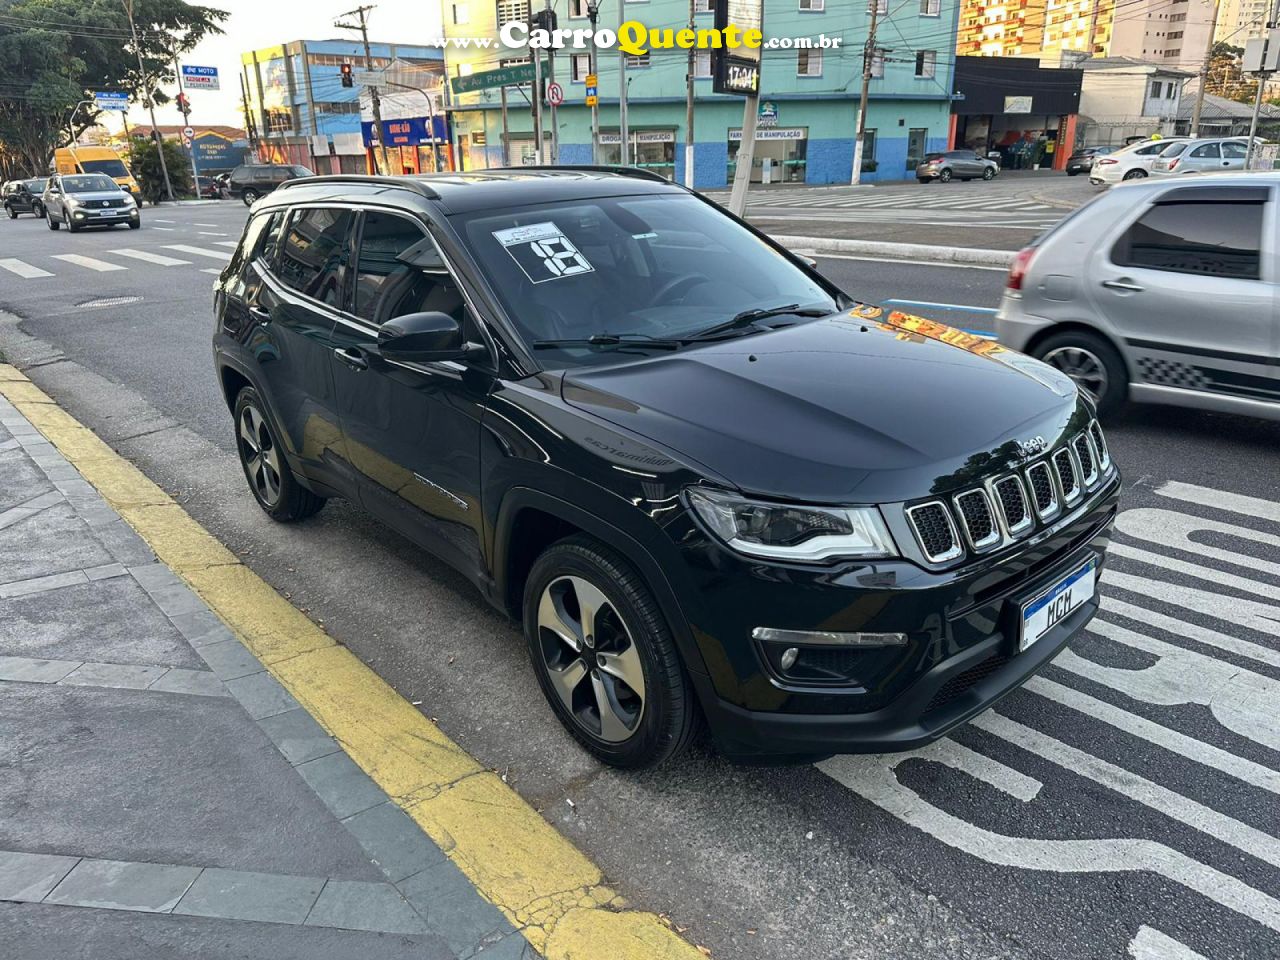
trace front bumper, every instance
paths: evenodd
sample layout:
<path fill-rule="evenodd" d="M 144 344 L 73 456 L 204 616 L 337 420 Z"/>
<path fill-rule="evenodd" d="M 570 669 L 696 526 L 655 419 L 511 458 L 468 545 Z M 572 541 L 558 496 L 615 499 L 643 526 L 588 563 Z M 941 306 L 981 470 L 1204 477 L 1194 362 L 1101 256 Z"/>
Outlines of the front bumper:
<path fill-rule="evenodd" d="M 1084 505 L 1063 521 L 1007 551 L 972 561 L 957 570 L 914 574 L 883 563 L 819 574 L 780 574 L 777 568 L 719 570 L 720 588 L 702 578 L 701 588 L 713 609 L 690 621 L 710 672 L 701 702 L 720 751 L 737 759 L 791 759 L 821 755 L 909 750 L 931 742 L 989 707 L 1035 674 L 1084 628 L 1097 611 L 1096 595 L 1025 651 L 1017 650 L 1022 605 L 1093 557 L 1101 574 L 1121 484 L 1117 469 Z M 747 639 L 752 624 L 797 629 L 907 633 L 907 646 L 852 653 L 847 663 L 859 679 L 849 683 L 814 686 L 784 681 L 759 644 Z"/>
<path fill-rule="evenodd" d="M 136 206 L 126 208 L 92 209 L 71 210 L 67 212 L 68 219 L 85 226 L 113 224 L 136 222 L 140 216 L 138 208 Z"/>

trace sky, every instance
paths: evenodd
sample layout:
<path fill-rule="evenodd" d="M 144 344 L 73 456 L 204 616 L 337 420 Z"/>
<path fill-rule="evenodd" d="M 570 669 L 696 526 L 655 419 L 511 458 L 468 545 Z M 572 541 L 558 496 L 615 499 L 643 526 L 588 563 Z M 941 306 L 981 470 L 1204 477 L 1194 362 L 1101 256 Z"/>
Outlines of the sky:
<path fill-rule="evenodd" d="M 302 39 L 360 38 L 358 31 L 343 31 L 332 26 L 338 16 L 359 4 L 359 0 L 203 0 L 203 4 L 230 12 L 223 24 L 224 35 L 210 37 L 181 58 L 184 64 L 219 68 L 221 91 L 215 92 L 196 90 L 190 92 L 193 126 L 225 124 L 243 127 L 239 98 L 240 55 L 246 51 Z M 420 43 L 440 33 L 440 5 L 432 0 L 378 0 L 369 15 L 370 42 Z M 157 124 L 181 124 L 182 116 L 171 103 L 156 110 Z M 150 123 L 147 111 L 140 105 L 132 104 L 128 114 L 129 123 Z M 172 85 L 165 90 L 172 96 L 178 91 Z"/>

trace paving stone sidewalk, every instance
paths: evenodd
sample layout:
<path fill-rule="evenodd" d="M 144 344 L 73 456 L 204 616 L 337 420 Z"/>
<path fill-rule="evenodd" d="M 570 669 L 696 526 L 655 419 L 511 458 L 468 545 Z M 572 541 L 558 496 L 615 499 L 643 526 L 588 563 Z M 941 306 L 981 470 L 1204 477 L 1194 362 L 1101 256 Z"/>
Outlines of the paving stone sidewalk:
<path fill-rule="evenodd" d="M 0 955 L 9 960 L 269 957 L 273 960 L 336 958 L 533 959 L 534 950 L 448 859 L 264 669 L 246 648 L 12 406 L 0 397 Z"/>

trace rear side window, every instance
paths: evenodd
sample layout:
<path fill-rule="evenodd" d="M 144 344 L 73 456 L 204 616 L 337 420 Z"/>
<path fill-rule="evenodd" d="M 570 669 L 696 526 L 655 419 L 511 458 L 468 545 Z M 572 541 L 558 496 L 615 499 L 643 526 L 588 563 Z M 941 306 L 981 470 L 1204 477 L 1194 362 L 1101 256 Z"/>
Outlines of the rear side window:
<path fill-rule="evenodd" d="M 355 285 L 355 313 L 363 319 L 381 325 L 396 317 L 416 312 L 437 311 L 447 313 L 460 323 L 465 323 L 464 297 L 445 266 L 433 242 L 418 225 L 406 218 L 378 211 L 368 211 L 365 215 L 359 251 Z"/>
<path fill-rule="evenodd" d="M 1210 143 L 1208 144 L 1203 144 L 1193 150 L 1189 155 L 1192 158 L 1219 158 L 1221 155 L 1218 143 Z"/>
<path fill-rule="evenodd" d="M 1263 202 L 1216 202 L 1163 203 L 1150 209 L 1129 228 L 1113 249 L 1111 259 L 1116 265 L 1137 267 L 1171 272 L 1245 279 L 1260 279 L 1260 249 L 1264 206 Z"/>
<path fill-rule="evenodd" d="M 293 213 L 280 246 L 275 273 L 282 282 L 302 294 L 335 307 L 342 307 L 342 292 L 350 256 L 349 237 L 353 214 L 350 210 L 325 208 L 300 209 Z"/>

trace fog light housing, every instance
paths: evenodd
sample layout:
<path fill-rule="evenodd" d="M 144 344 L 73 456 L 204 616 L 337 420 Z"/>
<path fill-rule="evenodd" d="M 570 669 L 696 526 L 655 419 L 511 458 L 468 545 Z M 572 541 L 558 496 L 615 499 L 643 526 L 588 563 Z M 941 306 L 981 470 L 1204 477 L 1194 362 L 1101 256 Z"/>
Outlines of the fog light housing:
<path fill-rule="evenodd" d="M 752 637 L 757 640 L 772 643 L 784 643 L 808 645 L 873 648 L 892 646 L 906 646 L 908 639 L 906 633 L 812 631 L 757 627 L 752 630 Z"/>
<path fill-rule="evenodd" d="M 791 647 L 784 650 L 780 658 L 780 665 L 783 671 L 788 671 L 792 669 L 799 655 L 799 648 Z"/>
<path fill-rule="evenodd" d="M 901 633 L 814 631 L 758 627 L 752 630 L 752 637 L 759 645 L 759 650 L 773 675 L 785 682 L 811 686 L 861 686 L 868 672 L 876 672 L 900 657 L 898 649 L 908 645 L 909 635 Z"/>
<path fill-rule="evenodd" d="M 81 211 L 77 211 L 72 215 L 77 219 L 85 219 L 85 213 Z"/>

